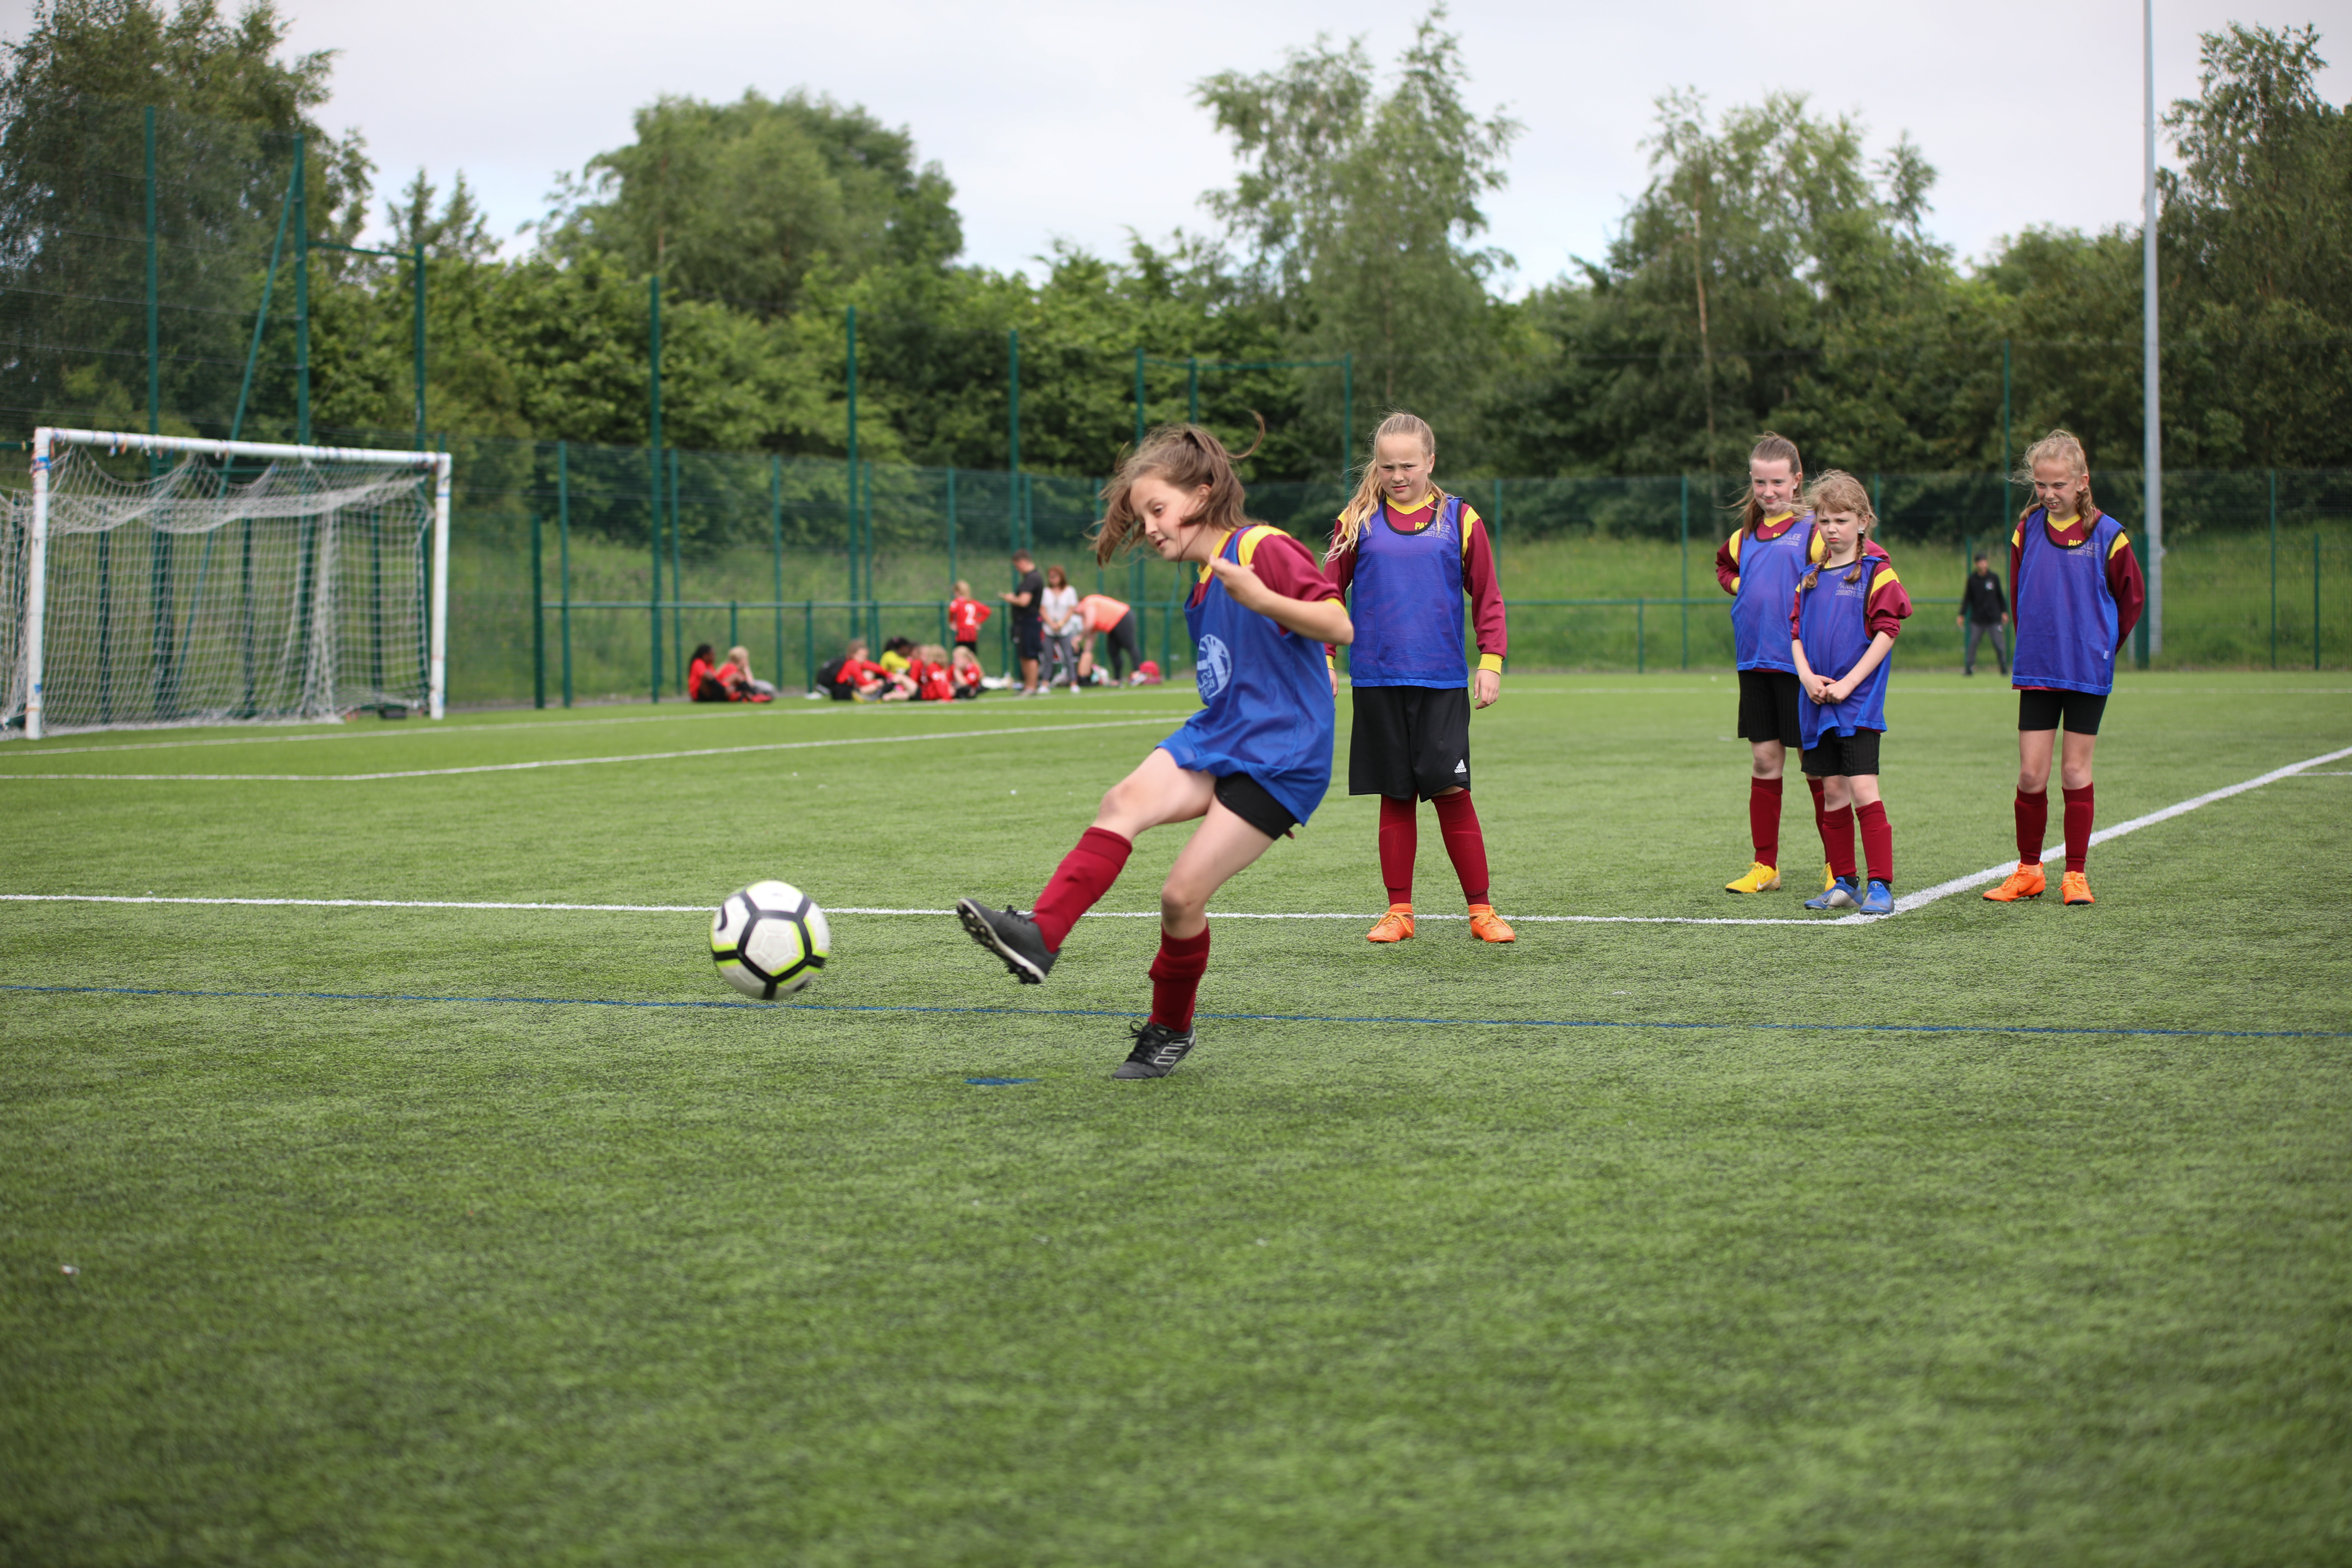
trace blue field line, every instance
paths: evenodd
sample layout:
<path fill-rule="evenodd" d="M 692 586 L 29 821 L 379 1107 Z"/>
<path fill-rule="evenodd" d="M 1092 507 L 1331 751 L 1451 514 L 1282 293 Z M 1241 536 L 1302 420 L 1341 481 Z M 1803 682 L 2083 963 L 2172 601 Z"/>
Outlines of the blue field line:
<path fill-rule="evenodd" d="M 1799 1032 L 2284 1039 L 2304 1038 L 2352 1038 L 2352 1031 L 1964 1025 L 1836 1024 L 1734 1021 L 1657 1021 L 1202 1013 L 1195 1016 L 1203 1020 L 1386 1026 L 1696 1031 L 1747 1029 Z M 1143 1018 L 1147 1014 L 1108 1009 L 754 1002 L 635 1000 L 570 997 L 194 990 L 143 987 L 0 984 L 0 992 L 220 999 L 567 1006 L 667 1010 L 740 1010 L 788 1013 L 990 1016 L 1030 1017 Z"/>

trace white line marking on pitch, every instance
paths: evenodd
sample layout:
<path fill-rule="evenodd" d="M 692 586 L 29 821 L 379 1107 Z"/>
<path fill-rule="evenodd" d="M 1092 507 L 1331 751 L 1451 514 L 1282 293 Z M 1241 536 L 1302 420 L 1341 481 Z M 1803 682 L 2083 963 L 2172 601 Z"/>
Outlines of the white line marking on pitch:
<path fill-rule="evenodd" d="M 0 893 L 0 901 L 269 907 L 435 909 L 545 911 L 706 913 L 706 906 L 490 901 Z M 2325 763 L 2352 758 L 2352 748 L 2345 748 L 2225 786 L 2095 832 L 2090 841 L 2095 846 L 2281 780 L 2301 775 Z M 1505 919 L 1520 923 L 1622 923 L 1729 926 L 1769 925 L 1819 928 L 1874 924 L 1895 916 L 1849 915 L 1824 920 L 1724 917 L 1666 917 L 1506 914 Z M 2012 863 L 2006 861 L 1970 876 L 1950 879 L 1896 900 L 1895 916 L 2005 877 Z M 1211 919 L 1286 921 L 1367 921 L 1377 917 L 1363 913 L 1212 911 Z M 953 912 L 946 909 L 879 907 L 836 907 L 827 913 L 882 916 L 943 916 Z M 1091 911 L 1087 919 L 1158 919 L 1159 911 Z M 2043 861 L 2063 858 L 2063 841 L 2042 851 Z M 1465 921 L 1467 916 L 1423 915 L 1423 921 Z M 945 737 L 889 737 L 883 740 L 938 739 Z M 827 742 L 793 744 L 836 744 L 863 742 Z"/>
<path fill-rule="evenodd" d="M 920 734 L 856 737 L 688 749 L 657 752 L 341 774 L 248 773 L 0 773 L 0 779 L 49 781 L 216 782 L 366 782 L 659 761 L 806 749 L 917 742 L 1041 733 L 1063 733 L 1108 728 L 1166 723 L 1181 714 L 1090 722 L 942 731 Z"/>

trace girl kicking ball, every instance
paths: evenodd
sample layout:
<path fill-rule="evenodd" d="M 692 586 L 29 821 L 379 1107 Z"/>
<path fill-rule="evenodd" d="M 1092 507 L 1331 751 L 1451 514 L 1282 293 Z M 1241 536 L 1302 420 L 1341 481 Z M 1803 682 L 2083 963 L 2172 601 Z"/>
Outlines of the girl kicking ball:
<path fill-rule="evenodd" d="M 1835 877 L 1832 886 L 1804 906 L 1815 910 L 1854 907 L 1870 915 L 1894 911 L 1892 834 L 1877 783 L 1890 652 L 1912 605 L 1884 552 L 1866 551 L 1866 536 L 1876 521 L 1864 487 L 1850 474 L 1832 469 L 1815 482 L 1807 499 L 1824 556 L 1798 584 L 1790 619 L 1792 656 L 1799 683 L 1801 764 L 1809 781 L 1818 780 L 1824 796 L 1820 836 Z M 1853 833 L 1857 817 L 1868 871 L 1868 889 L 1862 892 L 1856 875 Z"/>
<path fill-rule="evenodd" d="M 1748 870 L 1725 886 L 1727 892 L 1749 895 L 1779 889 L 1779 829 L 1787 751 L 1802 745 L 1799 727 L 1799 683 L 1790 647 L 1789 611 L 1799 577 L 1820 558 L 1821 543 L 1809 517 L 1800 515 L 1799 494 L 1803 476 L 1798 447 L 1785 438 L 1768 432 L 1754 445 L 1750 460 L 1750 488 L 1740 527 L 1718 552 L 1716 565 L 1719 584 L 1733 597 L 1732 617 L 1739 691 L 1738 735 L 1751 742 L 1751 775 L 1748 811 L 1754 860 Z M 1820 784 L 1813 784 L 1817 826 L 1824 810 Z"/>
<path fill-rule="evenodd" d="M 1349 658 L 1353 694 L 1349 793 L 1380 795 L 1379 856 L 1390 907 L 1367 937 L 1377 944 L 1414 936 L 1412 885 L 1417 848 L 1417 798 L 1430 800 L 1468 906 L 1470 932 L 1483 942 L 1512 942 L 1516 935 L 1489 903 L 1489 878 L 1482 829 L 1470 795 L 1469 715 L 1496 701 L 1507 645 L 1504 603 L 1496 581 L 1490 539 L 1475 509 L 1433 485 L 1434 433 L 1419 416 L 1401 412 L 1390 415 L 1374 432 L 1371 463 L 1338 521 L 1324 569 L 1339 591 L 1353 593 L 1351 615 L 1361 629 Z M 1462 601 L 1469 596 L 1480 658 L 1465 692 Z"/>
<path fill-rule="evenodd" d="M 2091 498 L 2085 449 L 2073 435 L 2057 429 L 2028 449 L 2025 465 L 2035 496 L 2013 531 L 2011 577 L 2015 633 L 2011 684 L 2020 690 L 2019 730 L 2020 777 L 2013 808 L 2019 868 L 1983 898 L 2002 903 L 2040 897 L 2046 889 L 2042 855 L 2048 814 L 2047 791 L 2057 731 L 2065 728 L 2061 761 L 2066 864 L 2061 893 L 2066 906 L 2093 904 L 2084 869 L 2094 820 L 2093 754 L 2113 679 L 2115 659 L 2146 602 L 2142 573 L 2119 522 L 2100 511 Z"/>
<path fill-rule="evenodd" d="M 1165 1078 L 1194 1046 L 1193 1004 L 1211 945 L 1205 906 L 1214 891 L 1308 816 L 1328 788 L 1336 710 L 1322 645 L 1351 643 L 1354 630 L 1339 594 L 1305 548 L 1275 528 L 1247 521 L 1234 458 L 1211 433 L 1191 425 L 1156 430 L 1105 489 L 1106 516 L 1097 533 L 1097 560 L 1106 563 L 1139 532 L 1162 559 L 1194 563 L 1198 576 L 1185 615 L 1197 651 L 1201 709 L 1104 796 L 1095 821 L 1058 867 L 1028 915 L 960 899 L 957 912 L 971 938 L 998 955 L 1023 984 L 1043 982 L 1074 924 L 1118 879 L 1138 835 L 1157 826 L 1202 819 L 1160 889 L 1161 942 L 1149 973 L 1153 984 L 1150 1013 L 1115 1079 Z"/>

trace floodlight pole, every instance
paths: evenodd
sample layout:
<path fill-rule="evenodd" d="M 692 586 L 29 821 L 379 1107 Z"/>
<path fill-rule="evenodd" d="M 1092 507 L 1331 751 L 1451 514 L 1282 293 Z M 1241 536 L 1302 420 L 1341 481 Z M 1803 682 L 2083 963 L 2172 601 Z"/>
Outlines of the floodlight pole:
<path fill-rule="evenodd" d="M 2159 303 L 2158 258 L 2157 125 L 2153 38 L 2153 0 L 2144 0 L 2144 79 L 2145 90 L 2143 269 L 2145 534 L 2147 549 L 2145 649 L 2150 660 L 2162 655 L 2163 593 L 2162 437 L 2159 400 Z"/>
<path fill-rule="evenodd" d="M 24 643 L 26 666 L 25 732 L 28 741 L 42 739 L 46 593 L 46 558 L 48 529 L 49 472 L 52 448 L 51 431 L 44 426 L 36 430 L 32 446 L 31 474 L 33 506 L 27 550 Z"/>

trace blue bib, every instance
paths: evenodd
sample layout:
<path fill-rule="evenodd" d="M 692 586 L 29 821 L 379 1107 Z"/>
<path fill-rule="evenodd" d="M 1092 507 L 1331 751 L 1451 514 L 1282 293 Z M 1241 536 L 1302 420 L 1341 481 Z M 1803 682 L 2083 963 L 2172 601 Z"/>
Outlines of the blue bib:
<path fill-rule="evenodd" d="M 1448 495 L 1428 526 L 1416 532 L 1402 532 L 1390 524 L 1384 501 L 1366 521 L 1354 547 L 1357 557 L 1349 593 L 1358 637 L 1348 656 L 1350 679 L 1358 686 L 1463 687 L 1466 675 L 1464 617 L 1462 500 Z"/>
<path fill-rule="evenodd" d="M 1739 583 L 1731 605 L 1738 668 L 1795 672 L 1789 618 L 1797 584 L 1809 568 L 1811 548 L 1814 538 L 1811 513 L 1802 515 L 1777 538 L 1768 541 L 1751 533 L 1742 539 L 1738 561 Z"/>
<path fill-rule="evenodd" d="M 1248 774 L 1304 825 L 1329 785 L 1335 730 L 1335 708 L 1322 646 L 1234 603 L 1213 575 L 1205 573 L 1200 603 L 1186 605 L 1186 622 L 1196 648 L 1196 677 L 1202 707 L 1160 745 L 1181 768 L 1214 775 Z M 1223 558 L 1248 565 L 1261 540 L 1280 531 L 1267 525 L 1253 525 L 1232 535 L 1219 552 Z"/>
<path fill-rule="evenodd" d="M 1874 640 L 1867 626 L 1866 605 L 1879 573 L 1892 571 L 1891 562 L 1883 557 L 1864 556 L 1859 580 L 1850 584 L 1843 580 L 1852 567 L 1822 568 L 1813 587 L 1801 593 L 1798 629 L 1814 673 L 1834 682 L 1853 668 Z M 1807 749 L 1814 748 L 1826 732 L 1849 737 L 1860 730 L 1885 731 L 1885 700 L 1893 658 L 1891 653 L 1843 703 L 1827 706 L 1817 704 L 1800 688 L 1801 743 Z"/>
<path fill-rule="evenodd" d="M 2047 688 L 2105 695 L 2112 689 L 2114 656 L 2118 640 L 2119 614 L 2106 580 L 2105 562 L 2122 528 L 2113 518 L 2101 514 L 2082 544 L 2068 549 L 2048 540 L 2045 510 L 2037 509 L 2021 524 L 2019 559 L 2012 585 L 2014 639 L 2011 668 L 2013 688 Z"/>

